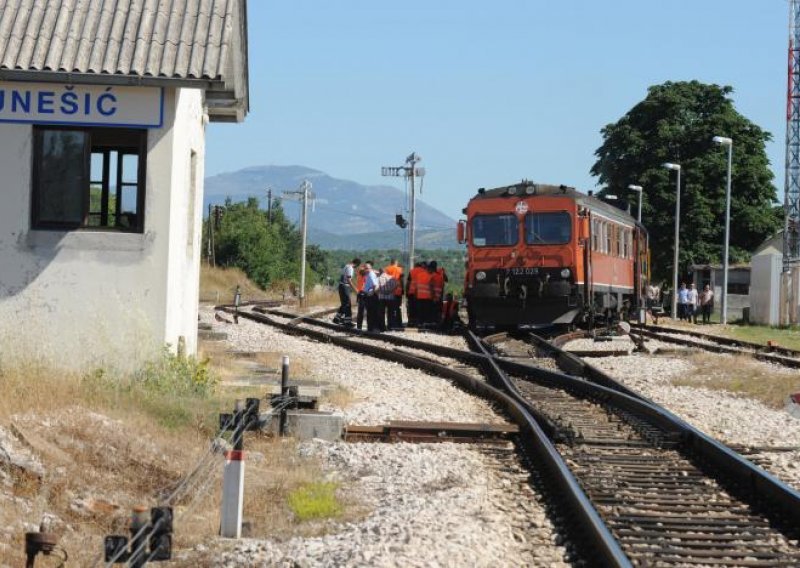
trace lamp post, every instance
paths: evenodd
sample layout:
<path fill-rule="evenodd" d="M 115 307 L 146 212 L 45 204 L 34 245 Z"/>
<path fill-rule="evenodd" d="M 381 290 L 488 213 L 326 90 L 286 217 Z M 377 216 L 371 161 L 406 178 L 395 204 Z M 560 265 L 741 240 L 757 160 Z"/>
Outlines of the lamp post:
<path fill-rule="evenodd" d="M 732 171 L 732 156 L 733 140 L 728 137 L 716 136 L 711 140 L 715 143 L 723 146 L 727 146 L 728 150 L 728 160 L 727 177 L 726 200 L 725 227 L 723 263 L 723 284 L 722 289 L 721 320 L 721 324 L 727 324 L 727 313 L 728 303 L 727 299 L 728 287 L 729 263 L 730 214 L 731 189 Z"/>
<path fill-rule="evenodd" d="M 628 185 L 628 189 L 639 193 L 638 211 L 638 215 L 637 219 L 640 225 L 642 218 L 642 194 L 643 190 L 642 186 L 636 185 L 630 184 L 632 185 Z"/>
<path fill-rule="evenodd" d="M 664 163 L 662 166 L 669 170 L 677 171 L 675 222 L 673 274 L 672 309 L 671 314 L 673 319 L 677 317 L 678 274 L 679 250 L 680 205 L 680 193 L 681 165 L 673 163 Z"/>

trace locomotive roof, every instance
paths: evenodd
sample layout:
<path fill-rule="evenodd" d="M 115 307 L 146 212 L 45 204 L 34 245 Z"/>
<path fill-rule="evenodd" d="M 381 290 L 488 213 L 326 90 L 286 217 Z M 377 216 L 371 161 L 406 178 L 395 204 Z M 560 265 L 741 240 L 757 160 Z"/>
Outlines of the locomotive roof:
<path fill-rule="evenodd" d="M 565 196 L 574 199 L 584 206 L 621 221 L 636 223 L 635 219 L 625 211 L 593 196 L 582 193 L 572 187 L 563 185 L 540 184 L 524 180 L 518 183 L 491 189 L 479 189 L 477 194 L 469 201 L 493 198 L 519 199 L 524 197 L 545 196 Z M 529 194 L 525 191 L 532 186 L 534 193 Z M 517 189 L 513 195 L 508 192 L 513 188 Z"/>

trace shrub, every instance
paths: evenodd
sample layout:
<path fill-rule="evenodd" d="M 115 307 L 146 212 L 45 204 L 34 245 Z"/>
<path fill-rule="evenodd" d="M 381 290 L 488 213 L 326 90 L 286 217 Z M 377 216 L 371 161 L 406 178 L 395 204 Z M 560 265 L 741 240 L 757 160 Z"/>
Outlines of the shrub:
<path fill-rule="evenodd" d="M 296 519 L 301 522 L 313 519 L 320 519 L 334 517 L 341 513 L 342 508 L 335 494 L 337 487 L 337 483 L 327 482 L 315 482 L 305 484 L 289 493 L 288 498 L 288 504 Z"/>

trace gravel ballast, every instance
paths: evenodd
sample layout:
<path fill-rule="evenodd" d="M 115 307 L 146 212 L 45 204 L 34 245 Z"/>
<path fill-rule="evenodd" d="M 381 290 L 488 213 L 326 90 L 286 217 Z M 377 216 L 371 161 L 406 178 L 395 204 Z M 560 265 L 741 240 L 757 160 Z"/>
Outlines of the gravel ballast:
<path fill-rule="evenodd" d="M 325 480 L 338 483 L 337 493 L 348 510 L 357 512 L 323 523 L 323 536 L 276 539 L 245 539 L 232 545 L 218 540 L 210 551 L 213 566 L 568 566 L 563 540 L 548 520 L 544 505 L 512 445 L 487 447 L 468 444 L 398 444 L 325 442 L 316 440 L 301 444 L 301 454 L 320 460 Z M 348 424 L 382 424 L 394 420 L 501 423 L 508 421 L 483 400 L 459 389 L 450 382 L 400 365 L 347 351 L 343 348 L 284 334 L 281 330 L 241 318 L 239 325 L 216 323 L 212 309 L 201 309 L 201 319 L 213 324 L 214 330 L 227 332 L 230 350 L 286 354 L 308 371 L 303 378 L 347 388 L 353 399 L 345 408 L 323 407 L 342 411 Z M 462 338 L 412 333 L 409 337 L 465 348 Z"/>
<path fill-rule="evenodd" d="M 336 472 L 332 477 L 346 487 L 343 499 L 357 502 L 371 511 L 363 519 L 343 523 L 338 531 L 315 538 L 293 538 L 285 542 L 266 540 L 244 540 L 232 551 L 223 554 L 217 565 L 222 566 L 549 566 L 568 566 L 563 560 L 565 549 L 553 543 L 561 541 L 544 514 L 542 506 L 526 483 L 527 473 L 520 468 L 512 451 L 494 451 L 455 444 L 354 444 L 313 442 L 305 446 L 305 450 L 322 458 L 329 470 Z"/>
<path fill-rule="evenodd" d="M 705 433 L 728 444 L 753 447 L 800 446 L 800 421 L 785 411 L 771 408 L 756 400 L 722 391 L 686 386 L 676 386 L 671 382 L 675 378 L 691 375 L 695 369 L 694 365 L 684 358 L 647 356 L 642 354 L 622 357 L 588 359 L 591 364 L 607 372 L 613 377 L 636 391 L 662 405 Z M 786 452 L 762 452 L 755 461 L 793 487 L 800 489 L 800 451 Z M 784 368 L 774 372 L 787 372 Z"/>

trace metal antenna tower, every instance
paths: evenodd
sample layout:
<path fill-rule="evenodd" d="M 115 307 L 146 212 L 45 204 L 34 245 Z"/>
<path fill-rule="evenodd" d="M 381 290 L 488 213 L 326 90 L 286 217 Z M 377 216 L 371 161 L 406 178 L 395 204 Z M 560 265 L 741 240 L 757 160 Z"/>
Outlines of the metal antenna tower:
<path fill-rule="evenodd" d="M 784 272 L 788 272 L 800 263 L 800 240 L 797 235 L 800 227 L 800 0 L 789 0 L 790 10 L 788 65 L 787 112 L 785 191 L 785 215 L 783 264 Z"/>

